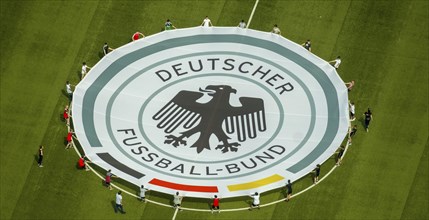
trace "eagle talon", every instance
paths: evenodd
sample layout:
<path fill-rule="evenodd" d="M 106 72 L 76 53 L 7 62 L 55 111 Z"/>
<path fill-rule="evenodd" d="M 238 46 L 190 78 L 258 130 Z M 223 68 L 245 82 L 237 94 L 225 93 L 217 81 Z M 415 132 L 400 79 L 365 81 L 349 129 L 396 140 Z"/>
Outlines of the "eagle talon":
<path fill-rule="evenodd" d="M 214 149 L 221 149 L 222 153 L 225 153 L 231 151 L 233 152 L 237 152 L 238 150 L 238 148 L 236 147 L 240 146 L 240 144 L 236 142 L 232 143 L 227 143 L 223 145 L 219 145 Z"/>
<path fill-rule="evenodd" d="M 186 147 L 186 143 L 187 144 L 185 140 L 184 141 L 182 135 L 181 137 L 177 137 L 173 135 L 167 135 L 166 137 L 166 141 L 165 139 L 164 144 L 171 144 L 175 147 L 178 147 L 180 145 L 185 145 Z"/>

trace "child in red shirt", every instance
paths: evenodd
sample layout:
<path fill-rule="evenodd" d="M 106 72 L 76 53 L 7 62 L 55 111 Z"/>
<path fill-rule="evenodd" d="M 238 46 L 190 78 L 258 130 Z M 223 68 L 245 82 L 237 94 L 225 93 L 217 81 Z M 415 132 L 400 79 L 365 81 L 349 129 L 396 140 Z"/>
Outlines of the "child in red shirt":
<path fill-rule="evenodd" d="M 132 39 L 134 41 L 138 40 L 141 36 L 142 38 L 146 37 L 142 34 L 143 33 L 137 32 L 133 34 Z"/>
<path fill-rule="evenodd" d="M 72 141 L 72 134 L 74 133 L 72 129 L 71 128 L 67 135 L 67 139 L 66 137 L 67 142 L 66 149 L 73 147 L 72 144 L 73 144 Z"/>
<path fill-rule="evenodd" d="M 68 126 L 69 124 L 69 112 L 68 114 L 69 110 L 69 106 L 67 104 L 64 110 L 63 116 L 65 121 Z"/>
<path fill-rule="evenodd" d="M 87 163 L 86 158 L 85 156 L 81 157 L 80 157 L 78 161 L 78 165 L 79 169 L 86 169 L 84 170 L 89 171 L 89 169 L 86 163 Z"/>
<path fill-rule="evenodd" d="M 214 195 L 213 203 L 211 211 L 213 213 L 215 211 L 217 211 L 219 214 L 220 212 L 219 204 L 220 200 L 217 196 L 218 195 Z"/>

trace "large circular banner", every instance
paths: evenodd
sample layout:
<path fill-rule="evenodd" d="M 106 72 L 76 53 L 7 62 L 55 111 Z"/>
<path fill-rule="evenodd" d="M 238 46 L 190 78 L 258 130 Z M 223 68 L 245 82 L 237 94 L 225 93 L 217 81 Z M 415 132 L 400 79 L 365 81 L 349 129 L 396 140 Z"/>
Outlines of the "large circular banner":
<path fill-rule="evenodd" d="M 309 173 L 316 165 L 325 161 L 337 150 L 348 131 L 348 104 L 347 89 L 333 67 L 301 46 L 275 34 L 240 28 L 215 27 L 209 28 L 197 27 L 163 32 L 125 45 L 108 54 L 91 70 L 89 75 L 77 86 L 73 96 L 73 121 L 76 134 L 86 154 L 95 164 L 136 185 L 144 185 L 150 189 L 171 194 L 179 191 L 186 196 L 207 197 L 216 194 L 223 198 L 246 195 L 252 192 L 262 192 L 283 186 L 288 179 L 294 181 Z"/>

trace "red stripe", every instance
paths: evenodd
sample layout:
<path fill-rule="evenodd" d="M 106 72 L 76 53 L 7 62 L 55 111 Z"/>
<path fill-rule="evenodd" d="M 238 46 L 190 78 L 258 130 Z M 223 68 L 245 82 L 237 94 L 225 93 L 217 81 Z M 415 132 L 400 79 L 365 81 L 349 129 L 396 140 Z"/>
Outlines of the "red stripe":
<path fill-rule="evenodd" d="M 218 190 L 217 186 L 203 186 L 187 185 L 174 183 L 161 180 L 154 178 L 148 183 L 155 185 L 167 188 L 178 190 L 186 191 L 203 192 L 218 192 Z"/>

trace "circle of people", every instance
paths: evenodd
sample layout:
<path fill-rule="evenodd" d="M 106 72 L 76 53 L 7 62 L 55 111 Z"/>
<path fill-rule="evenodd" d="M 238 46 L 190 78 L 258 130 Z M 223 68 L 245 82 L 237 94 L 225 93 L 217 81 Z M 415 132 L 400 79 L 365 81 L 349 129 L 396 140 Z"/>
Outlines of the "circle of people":
<path fill-rule="evenodd" d="M 63 116 L 64 121 L 69 129 L 66 138 L 66 145 L 65 149 L 69 149 L 74 147 L 73 141 L 74 135 L 73 137 L 74 132 L 70 127 L 71 110 L 69 109 L 69 105 L 66 105 L 64 109 Z M 115 212 L 125 213 L 122 203 L 122 192 L 119 190 L 116 194 L 115 203 Z M 88 163 L 92 163 L 86 156 L 82 155 L 77 162 L 79 168 L 88 171 L 90 170 Z M 215 194 L 212 199 L 211 213 L 220 213 L 220 198 Z M 249 209 L 260 208 L 260 193 L 256 192 L 249 195 L 253 199 Z M 177 192 L 173 196 L 173 205 L 172 207 L 181 211 L 181 203 L 184 196 Z M 367 133 L 369 130 L 369 125 L 372 119 L 372 113 L 369 107 L 364 114 L 364 126 Z M 108 170 L 105 176 L 104 182 L 106 187 L 110 190 L 113 189 L 111 184 L 112 178 L 117 178 L 117 176 L 113 175 L 112 171 Z M 313 179 L 313 184 L 318 184 L 321 165 L 317 164 L 315 169 L 311 172 Z M 347 146 L 352 145 L 352 138 L 356 135 L 357 129 L 357 125 L 353 125 L 349 130 L 348 137 Z M 342 157 L 346 147 L 341 145 L 336 153 L 336 166 L 340 166 Z M 285 185 L 286 195 L 285 202 L 290 201 L 292 193 L 292 184 L 290 179 Z M 355 112 L 355 104 L 349 100 L 349 113 L 350 121 L 355 121 L 356 117 Z M 38 166 L 43 167 L 44 146 L 40 144 L 38 152 Z M 139 200 L 146 203 L 146 192 L 150 190 L 142 185 L 141 184 L 139 195 Z M 73 96 L 72 84 L 67 80 L 65 90 L 71 103 Z M 83 61 L 81 69 L 81 80 L 85 77 L 91 68 Z M 341 57 L 337 56 L 334 60 L 328 61 L 337 71 L 341 63 Z M 132 35 L 131 40 L 135 41 L 145 37 L 144 33 L 136 32 Z M 164 25 L 164 30 L 171 30 L 176 28 L 168 18 Z M 207 15 L 201 24 L 202 27 L 212 27 L 213 25 Z M 349 82 L 345 83 L 348 92 L 352 91 L 355 84 L 354 79 Z M 110 52 L 114 50 L 105 43 L 102 49 L 105 56 Z M 274 24 L 271 33 L 274 34 L 281 35 L 281 31 L 277 24 Z M 311 42 L 309 39 L 301 45 L 311 53 Z M 247 28 L 247 23 L 242 19 L 237 26 L 239 28 Z"/>

